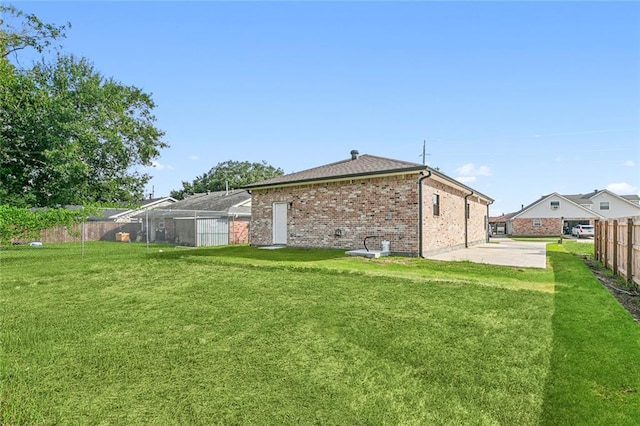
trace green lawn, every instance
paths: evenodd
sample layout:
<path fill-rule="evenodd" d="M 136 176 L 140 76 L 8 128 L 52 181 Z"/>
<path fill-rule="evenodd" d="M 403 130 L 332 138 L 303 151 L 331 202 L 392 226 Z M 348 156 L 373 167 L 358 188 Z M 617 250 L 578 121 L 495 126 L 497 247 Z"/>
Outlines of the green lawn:
<path fill-rule="evenodd" d="M 566 251 L 583 249 L 566 244 L 549 246 L 547 270 L 478 265 L 466 262 L 449 263 L 394 257 L 375 260 L 345 257 L 342 251 L 285 249 L 270 251 L 241 246 L 207 249 L 192 249 L 113 243 L 89 243 L 82 258 L 78 244 L 14 247 L 0 252 L 0 424 L 437 424 L 494 425 L 572 424 L 635 425 L 640 411 L 640 327 L 600 285 L 578 257 Z"/>

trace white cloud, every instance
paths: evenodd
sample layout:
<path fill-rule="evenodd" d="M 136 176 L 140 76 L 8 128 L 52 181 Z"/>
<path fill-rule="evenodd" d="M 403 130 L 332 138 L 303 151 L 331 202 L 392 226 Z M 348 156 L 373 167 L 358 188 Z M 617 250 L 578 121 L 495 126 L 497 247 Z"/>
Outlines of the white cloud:
<path fill-rule="evenodd" d="M 638 192 L 638 188 L 631 185 L 627 183 L 612 183 L 607 185 L 606 189 L 617 194 L 621 195 L 625 195 L 634 194 Z"/>
<path fill-rule="evenodd" d="M 462 183 L 469 183 L 476 182 L 479 176 L 491 176 L 491 169 L 487 166 L 481 166 L 477 167 L 472 163 L 468 163 L 459 167 L 455 170 L 458 175 L 457 180 Z"/>
<path fill-rule="evenodd" d="M 456 180 L 462 183 L 471 183 L 477 181 L 477 177 L 473 176 L 459 176 L 461 177 L 457 177 Z"/>
<path fill-rule="evenodd" d="M 173 167 L 170 165 L 164 165 L 157 161 L 153 161 L 150 168 L 153 168 L 157 170 L 161 170 L 165 169 L 169 170 L 173 170 Z"/>
<path fill-rule="evenodd" d="M 630 167 L 634 167 L 635 165 L 634 161 L 628 160 L 623 163 L 623 166 Z"/>
<path fill-rule="evenodd" d="M 195 161 L 199 160 L 199 157 L 195 155 L 191 155 L 187 158 L 190 160 Z"/>

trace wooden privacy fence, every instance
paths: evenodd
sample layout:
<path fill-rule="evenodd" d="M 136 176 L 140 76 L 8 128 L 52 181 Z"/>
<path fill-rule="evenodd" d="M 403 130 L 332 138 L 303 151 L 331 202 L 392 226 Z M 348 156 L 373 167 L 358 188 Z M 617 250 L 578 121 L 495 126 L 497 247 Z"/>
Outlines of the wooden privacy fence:
<path fill-rule="evenodd" d="M 142 224 L 138 223 L 127 223 L 99 221 L 89 221 L 84 224 L 84 232 L 85 241 L 116 241 L 116 233 L 121 232 L 130 233 L 131 239 L 135 241 L 136 235 L 142 228 Z M 71 232 L 65 227 L 58 227 L 41 231 L 39 241 L 46 243 L 73 242 L 81 242 L 81 231 L 83 228 L 80 224 L 75 224 L 71 226 Z"/>
<path fill-rule="evenodd" d="M 634 283 L 640 286 L 640 216 L 632 218 L 600 220 L 595 220 L 594 252 L 595 258 L 599 261 L 607 268 L 613 271 L 614 275 L 624 277 L 629 284 Z"/>

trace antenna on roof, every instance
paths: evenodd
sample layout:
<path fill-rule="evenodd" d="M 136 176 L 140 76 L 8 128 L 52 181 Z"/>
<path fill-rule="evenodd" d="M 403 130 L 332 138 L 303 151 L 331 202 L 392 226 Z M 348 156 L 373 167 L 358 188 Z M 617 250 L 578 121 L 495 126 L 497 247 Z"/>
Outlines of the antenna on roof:
<path fill-rule="evenodd" d="M 426 151 L 426 140 L 423 140 L 423 144 L 422 157 L 422 164 L 425 165 L 426 165 L 426 157 L 431 154 L 427 154 Z"/>

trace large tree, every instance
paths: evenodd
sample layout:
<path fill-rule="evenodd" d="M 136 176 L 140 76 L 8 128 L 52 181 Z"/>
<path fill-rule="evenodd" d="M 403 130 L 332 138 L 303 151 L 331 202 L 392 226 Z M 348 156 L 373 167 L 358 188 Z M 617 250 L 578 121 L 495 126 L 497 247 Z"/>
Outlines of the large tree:
<path fill-rule="evenodd" d="M 58 25 L 42 22 L 35 14 L 26 14 L 13 6 L 0 5 L 0 57 L 6 57 L 10 54 L 30 47 L 41 53 L 47 48 L 51 46 L 57 40 L 66 36 L 65 30 L 71 26 L 70 23 L 63 25 Z"/>
<path fill-rule="evenodd" d="M 183 188 L 179 190 L 171 191 L 171 196 L 178 199 L 182 199 L 187 195 L 209 191 L 218 191 L 225 190 L 227 187 L 233 189 L 259 181 L 279 176 L 284 174 L 283 170 L 270 165 L 265 162 L 257 163 L 233 161 L 229 160 L 224 162 L 219 163 L 208 172 L 202 175 L 197 177 L 190 183 L 182 181 Z"/>
<path fill-rule="evenodd" d="M 155 127 L 155 118 L 151 112 L 155 105 L 150 95 L 136 87 L 124 85 L 111 78 L 103 77 L 87 59 L 58 54 L 54 63 L 41 62 L 28 69 L 18 69 L 4 57 L 27 46 L 41 51 L 62 34 L 64 28 L 42 23 L 32 15 L 23 15 L 14 9 L 4 7 L 0 12 L 9 10 L 14 18 L 25 17 L 21 30 L 9 31 L 8 27 L 0 28 L 0 145 L 0 201 L 19 206 L 53 206 L 57 205 L 130 201 L 142 198 L 144 186 L 150 179 L 149 175 L 135 171 L 140 166 L 149 166 L 159 155 L 159 150 L 167 145 L 162 139 L 163 133 Z"/>

